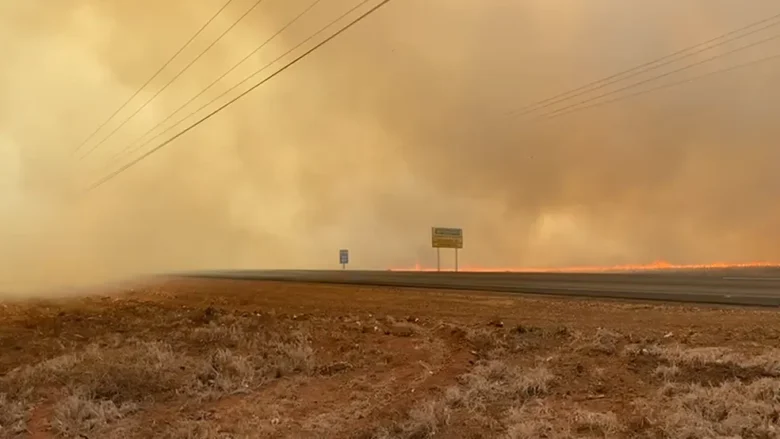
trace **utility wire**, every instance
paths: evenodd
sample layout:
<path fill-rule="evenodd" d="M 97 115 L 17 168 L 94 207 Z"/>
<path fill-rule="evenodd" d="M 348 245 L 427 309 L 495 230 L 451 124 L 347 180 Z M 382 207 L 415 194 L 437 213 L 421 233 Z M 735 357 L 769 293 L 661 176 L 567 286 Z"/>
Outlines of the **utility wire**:
<path fill-rule="evenodd" d="M 709 77 L 761 64 L 766 62 L 780 59 L 780 54 L 774 55 L 743 63 L 703 74 L 672 83 L 664 84 L 660 86 L 607 100 L 598 102 L 585 106 L 578 107 L 549 116 L 547 119 L 552 119 L 573 113 L 586 110 L 621 101 L 664 89 L 686 84 Z"/>
<path fill-rule="evenodd" d="M 329 28 L 369 2 L 371 0 L 364 0 L 329 23 L 310 36 L 265 65 L 261 68 L 252 73 L 236 84 L 221 94 L 179 120 L 160 133 L 146 141 L 129 152 L 131 154 L 136 152 L 164 135 L 186 120 L 195 115 L 239 87 L 266 70 L 274 64 L 302 46 L 315 38 Z"/>
<path fill-rule="evenodd" d="M 94 190 L 122 173 L 180 137 L 191 130 L 212 117 L 272 79 L 288 69 L 312 53 L 349 29 L 391 1 L 389 0 L 383 0 L 376 5 L 321 42 L 317 44 L 282 67 L 270 75 L 226 103 L 211 112 L 167 140 L 163 142 L 141 156 L 101 179 L 88 188 L 88 191 Z"/>
<path fill-rule="evenodd" d="M 132 142 L 127 145 L 112 157 L 111 160 L 114 160 L 130 149 L 148 135 L 167 122 L 183 109 L 220 82 L 224 78 L 266 46 L 291 26 L 323 0 L 315 0 L 305 9 L 283 27 L 248 54 L 241 60 L 224 73 L 205 88 L 191 98 L 171 113 L 163 120 L 148 130 Z"/>
<path fill-rule="evenodd" d="M 185 72 L 193 65 L 213 47 L 228 33 L 265 0 L 257 0 L 245 13 L 221 34 L 210 44 L 182 69 L 160 89 L 132 114 L 127 118 L 118 126 L 99 142 L 83 155 L 79 158 L 84 159 L 104 143 L 120 129 L 145 108 Z"/>
<path fill-rule="evenodd" d="M 113 114 L 109 117 L 101 124 L 80 144 L 71 152 L 71 156 L 75 154 L 83 147 L 120 112 L 167 67 L 176 58 L 234 1 L 228 0 L 193 36 L 170 57 L 152 76 L 129 97 L 126 101 L 115 110 Z"/>
<path fill-rule="evenodd" d="M 738 40 L 778 25 L 780 22 L 771 23 L 758 29 L 753 30 L 742 35 L 734 36 L 759 25 L 779 19 L 780 14 L 778 14 L 721 35 L 704 42 L 685 48 L 673 53 L 601 79 L 589 83 L 579 87 L 529 105 L 520 109 L 507 112 L 509 116 L 519 116 L 528 114 L 581 95 L 598 90 L 615 83 L 647 72 L 652 71 L 680 60 L 706 51 L 721 45 Z M 729 38 L 716 44 L 711 44 L 725 38 Z M 694 53 L 686 53 L 696 49 Z"/>
<path fill-rule="evenodd" d="M 577 102 L 538 116 L 537 119 L 554 117 L 557 114 L 568 110 L 617 93 L 631 89 L 636 87 L 692 68 L 714 60 L 737 52 L 757 46 L 776 39 L 780 38 L 780 34 L 772 36 L 728 51 L 727 51 L 682 67 L 641 81 L 636 82 L 626 86 Z"/>

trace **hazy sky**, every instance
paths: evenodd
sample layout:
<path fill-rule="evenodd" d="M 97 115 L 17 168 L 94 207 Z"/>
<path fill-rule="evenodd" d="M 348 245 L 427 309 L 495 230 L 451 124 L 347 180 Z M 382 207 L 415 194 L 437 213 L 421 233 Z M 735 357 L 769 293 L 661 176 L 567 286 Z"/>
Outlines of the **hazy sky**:
<path fill-rule="evenodd" d="M 350 248 L 355 269 L 435 265 L 429 234 L 433 225 L 465 228 L 464 267 L 600 265 L 630 263 L 780 260 L 780 149 L 777 144 L 780 60 L 547 121 L 505 117 L 507 112 L 779 13 L 776 1 L 690 0 L 396 0 L 244 99 L 96 191 L 85 195 L 79 190 L 131 158 L 109 159 L 228 69 L 306 7 L 312 0 L 266 0 L 161 96 L 84 161 L 70 153 L 185 42 L 225 0 L 0 0 L 0 283 L 14 289 L 100 281 L 146 272 L 205 267 L 338 267 L 338 248 Z M 322 0 L 314 10 L 186 111 L 186 115 L 356 4 L 356 0 Z M 84 150 L 103 138 L 256 1 L 234 0 L 223 15 Z M 668 82 L 780 52 L 780 38 L 668 78 Z M 701 59 L 780 33 L 779 26 L 692 58 Z"/>

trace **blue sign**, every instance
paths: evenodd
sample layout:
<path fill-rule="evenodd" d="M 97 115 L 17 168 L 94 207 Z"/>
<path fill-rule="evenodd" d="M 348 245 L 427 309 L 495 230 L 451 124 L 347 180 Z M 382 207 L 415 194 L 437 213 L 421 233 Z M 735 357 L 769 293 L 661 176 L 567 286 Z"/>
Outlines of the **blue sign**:
<path fill-rule="evenodd" d="M 348 264 L 349 262 L 349 251 L 346 249 L 341 249 L 339 252 L 339 256 L 340 264 Z"/>

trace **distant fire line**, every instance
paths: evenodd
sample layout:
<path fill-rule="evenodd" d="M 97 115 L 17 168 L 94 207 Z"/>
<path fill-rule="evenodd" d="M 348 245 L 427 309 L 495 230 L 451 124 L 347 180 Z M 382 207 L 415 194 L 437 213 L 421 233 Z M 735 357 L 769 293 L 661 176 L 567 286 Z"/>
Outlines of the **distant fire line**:
<path fill-rule="evenodd" d="M 730 263 L 690 264 L 673 264 L 663 261 L 659 261 L 649 264 L 631 264 L 608 266 L 583 266 L 561 267 L 540 267 L 536 268 L 530 267 L 498 268 L 466 267 L 461 267 L 459 271 L 470 272 L 587 272 L 618 272 L 641 271 L 662 271 L 685 270 L 727 269 L 734 268 L 780 268 L 780 262 L 764 262 Z M 421 267 L 419 264 L 411 268 L 393 268 L 389 271 L 399 271 L 424 272 L 437 271 L 436 268 Z M 445 269 L 443 267 L 441 271 L 454 271 L 454 269 Z"/>

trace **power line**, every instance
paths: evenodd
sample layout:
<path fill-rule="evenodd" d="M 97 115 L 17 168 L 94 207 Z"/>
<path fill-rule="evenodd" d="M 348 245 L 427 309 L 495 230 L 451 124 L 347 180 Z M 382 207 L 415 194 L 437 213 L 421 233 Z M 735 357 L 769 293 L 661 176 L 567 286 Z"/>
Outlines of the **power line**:
<path fill-rule="evenodd" d="M 181 70 L 160 89 L 132 114 L 128 117 L 118 126 L 99 142 L 95 145 L 85 154 L 80 157 L 84 159 L 104 143 L 120 129 L 145 108 L 184 73 L 221 40 L 228 33 L 265 0 L 257 0 L 246 12 L 220 35 Z"/>
<path fill-rule="evenodd" d="M 163 120 L 152 127 L 112 157 L 112 160 L 117 158 L 158 128 L 167 122 L 183 109 L 217 84 L 228 75 L 254 55 L 265 47 L 273 40 L 295 23 L 323 0 L 315 0 L 310 5 L 284 26 L 243 58 L 205 88 L 191 98 L 171 113 Z"/>
<path fill-rule="evenodd" d="M 780 59 L 780 54 L 774 55 L 743 63 L 733 66 L 721 69 L 675 82 L 644 90 L 627 95 L 620 96 L 609 100 L 597 102 L 586 106 L 578 107 L 549 116 L 547 119 L 552 119 L 573 113 L 590 109 L 636 97 L 653 92 L 693 82 L 713 76 L 753 66 L 770 61 Z"/>
<path fill-rule="evenodd" d="M 179 120 L 158 134 L 142 143 L 128 153 L 131 154 L 141 149 L 167 133 L 183 122 L 190 118 L 239 87 L 266 70 L 274 64 L 313 39 L 338 22 L 369 2 L 371 0 L 362 0 L 362 1 L 320 29 L 318 31 L 285 52 L 259 69 L 247 76 L 242 80 L 221 94 Z"/>
<path fill-rule="evenodd" d="M 87 189 L 89 191 L 94 190 L 122 173 L 180 137 L 191 130 L 212 117 L 272 79 L 288 69 L 306 57 L 367 17 L 392 0 L 382 0 L 376 5 L 321 42 L 317 44 L 282 67 L 270 75 L 226 103 L 211 112 L 167 140 L 163 142 L 141 156 L 101 179 Z"/>
<path fill-rule="evenodd" d="M 540 110 L 575 97 L 594 91 L 635 76 L 652 71 L 680 60 L 706 51 L 721 45 L 738 40 L 778 25 L 780 22 L 772 23 L 744 34 L 722 41 L 717 44 L 711 45 L 713 43 L 723 39 L 740 33 L 757 26 L 780 18 L 780 14 L 778 14 L 721 35 L 704 42 L 685 48 L 673 53 L 601 79 L 589 83 L 579 87 L 534 103 L 517 110 L 511 111 L 506 115 L 515 115 L 519 116 Z M 696 49 L 700 49 L 692 53 L 685 53 Z"/>
<path fill-rule="evenodd" d="M 209 20 L 182 46 L 141 86 L 101 124 L 76 148 L 72 151 L 71 155 L 75 154 L 83 147 L 120 112 L 167 67 L 176 58 L 234 1 L 228 0 L 215 14 L 211 16 Z"/>
<path fill-rule="evenodd" d="M 633 88 L 689 69 L 728 55 L 780 38 L 780 33 L 773 36 L 748 44 L 714 56 L 695 62 L 674 70 L 640 81 L 631 84 L 602 94 L 597 96 L 586 99 L 576 103 L 565 106 L 539 116 L 536 118 L 548 118 L 553 117 L 557 114 L 578 106 Z"/>

